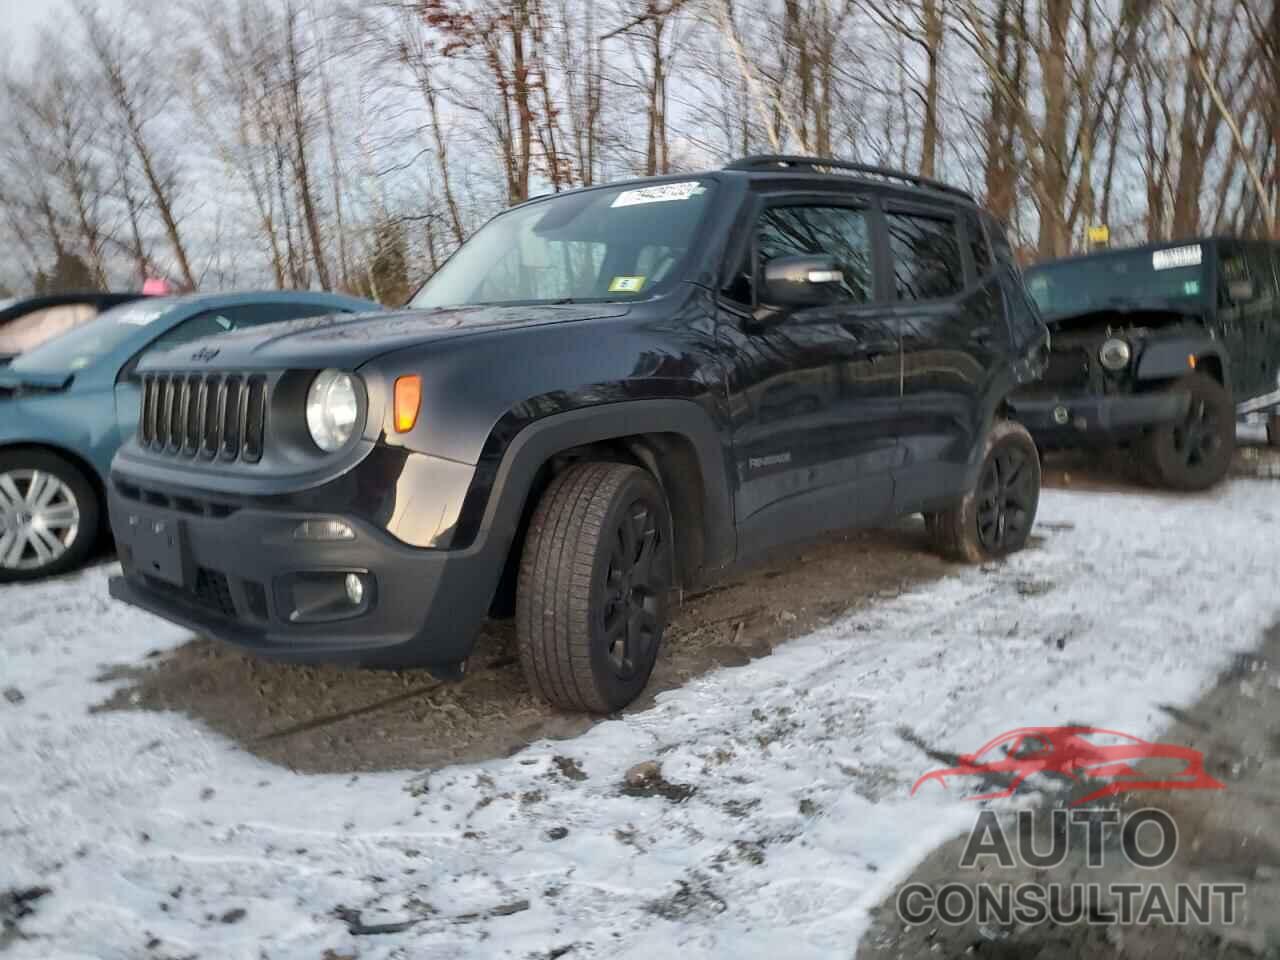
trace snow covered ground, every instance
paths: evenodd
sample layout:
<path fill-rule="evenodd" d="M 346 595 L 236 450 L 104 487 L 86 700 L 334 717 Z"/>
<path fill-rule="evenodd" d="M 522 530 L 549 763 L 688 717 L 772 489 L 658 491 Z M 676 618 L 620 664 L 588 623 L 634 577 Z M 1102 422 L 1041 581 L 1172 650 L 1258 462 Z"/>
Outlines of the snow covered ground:
<path fill-rule="evenodd" d="M 912 781 L 934 765 L 904 732 L 943 750 L 968 751 L 1012 726 L 1083 722 L 1148 736 L 1165 724 L 1159 703 L 1189 703 L 1235 651 L 1249 648 L 1280 611 L 1280 499 L 1273 481 L 1236 480 L 1212 494 L 1190 498 L 1045 491 L 1036 547 L 1001 565 L 968 570 L 853 615 L 744 667 L 714 673 L 661 697 L 653 710 L 599 725 L 577 740 L 538 743 L 508 759 L 417 775 L 305 776 L 254 759 L 180 714 L 88 711 L 115 688 L 96 679 L 109 665 L 139 663 L 148 651 L 181 645 L 184 632 L 107 600 L 104 567 L 57 584 L 0 588 L 0 687 L 21 690 L 21 703 L 0 699 L 0 888 L 50 886 L 7 951 L 12 957 L 407 958 L 474 956 L 798 957 L 850 956 L 874 905 L 929 847 L 972 822 L 972 807 L 938 789 L 909 797 Z M 659 790 L 624 790 L 627 768 L 651 758 L 661 763 Z M 357 910 L 361 924 L 406 924 L 397 932 L 353 935 Z"/>

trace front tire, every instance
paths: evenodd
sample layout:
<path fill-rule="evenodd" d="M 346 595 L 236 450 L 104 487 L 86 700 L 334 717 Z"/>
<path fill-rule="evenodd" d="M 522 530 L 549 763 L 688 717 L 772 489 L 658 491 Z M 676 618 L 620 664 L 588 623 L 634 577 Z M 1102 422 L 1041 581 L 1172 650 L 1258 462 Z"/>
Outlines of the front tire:
<path fill-rule="evenodd" d="M 516 629 L 521 667 L 531 688 L 554 705 L 567 709 L 596 713 L 615 713 L 637 697 L 649 680 L 665 626 L 672 567 L 670 512 L 663 492 L 650 474 L 630 464 L 602 463 L 575 464 L 556 476 L 542 497 L 532 517 L 521 560 L 516 599 Z"/>
<path fill-rule="evenodd" d="M 1037 447 L 1025 427 L 1013 421 L 1001 420 L 994 424 L 986 439 L 976 487 L 955 506 L 943 511 L 925 514 L 926 531 L 943 557 L 960 562 L 979 563 L 1006 556 L 1023 548 L 1028 540 L 1037 512 L 1041 481 L 1041 466 Z"/>
<path fill-rule="evenodd" d="M 1209 488 L 1224 478 L 1229 470 L 1234 450 L 1236 415 L 1230 394 L 1218 381 L 1203 373 L 1193 373 L 1167 386 L 1168 391 L 1189 393 L 1190 400 L 1187 413 L 1180 421 L 1154 428 L 1143 439 L 1140 452 L 1152 484 L 1180 491 L 1199 491 Z"/>
<path fill-rule="evenodd" d="M 27 581 L 62 574 L 84 563 L 97 540 L 100 512 L 97 494 L 81 470 L 67 460 L 51 452 L 33 450 L 0 453 L 0 583 Z"/>
<path fill-rule="evenodd" d="M 1268 417 L 1267 424 L 1267 441 L 1269 446 L 1274 447 L 1280 447 L 1280 414 L 1272 414 Z"/>

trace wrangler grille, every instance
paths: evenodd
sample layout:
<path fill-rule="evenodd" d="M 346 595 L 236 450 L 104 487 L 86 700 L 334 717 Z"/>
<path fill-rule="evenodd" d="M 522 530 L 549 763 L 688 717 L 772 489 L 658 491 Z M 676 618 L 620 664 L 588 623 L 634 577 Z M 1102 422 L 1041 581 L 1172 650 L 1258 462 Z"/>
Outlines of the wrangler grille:
<path fill-rule="evenodd" d="M 1084 348 L 1068 348 L 1051 350 L 1046 368 L 1040 382 L 1047 387 L 1072 388 L 1081 388 L 1090 386 L 1092 375 L 1091 352 Z"/>
<path fill-rule="evenodd" d="M 266 427 L 268 385 L 266 376 L 229 373 L 193 374 L 175 373 L 146 373 L 143 379 L 143 393 L 138 434 L 140 444 L 151 451 L 177 457 L 234 460 L 255 464 L 261 459 Z"/>

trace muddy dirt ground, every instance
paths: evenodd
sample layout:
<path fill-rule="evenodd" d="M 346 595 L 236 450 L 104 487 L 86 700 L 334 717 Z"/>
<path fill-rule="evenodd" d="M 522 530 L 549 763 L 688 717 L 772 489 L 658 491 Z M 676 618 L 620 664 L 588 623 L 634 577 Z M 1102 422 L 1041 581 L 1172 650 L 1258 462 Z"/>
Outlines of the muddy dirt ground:
<path fill-rule="evenodd" d="M 351 668 L 300 666 L 267 662 L 212 641 L 197 639 L 140 667 L 106 669 L 102 678 L 132 681 L 98 709 L 140 708 L 184 711 L 264 759 L 306 772 L 347 772 L 409 768 L 427 770 L 451 763 L 505 756 L 535 740 L 579 735 L 598 719 L 555 710 L 530 694 L 517 663 L 512 621 L 486 623 L 463 681 L 441 684 L 422 671 L 370 671 Z M 649 688 L 628 711 L 646 710 L 657 695 L 714 668 L 740 666 L 771 653 L 774 646 L 807 633 L 842 614 L 945 574 L 949 566 L 928 551 L 923 526 L 917 519 L 890 530 L 859 532 L 778 554 L 768 564 L 697 594 L 688 595 L 674 611 Z"/>
<path fill-rule="evenodd" d="M 421 671 L 370 671 L 348 668 L 299 666 L 266 662 L 210 640 L 197 639 L 142 666 L 104 666 L 103 679 L 129 681 L 97 709 L 148 709 L 183 711 L 261 758 L 303 772 L 351 772 L 394 769 L 431 770 L 448 764 L 505 756 L 538 739 L 575 737 L 598 720 L 552 709 L 528 692 L 516 659 L 512 623 L 489 622 L 482 631 L 465 680 L 442 684 Z M 714 668 L 741 666 L 842 615 L 946 574 L 951 567 L 930 552 L 918 516 L 887 530 L 846 533 L 802 548 L 779 551 L 769 562 L 700 593 L 687 595 L 675 608 L 652 681 L 631 712 L 649 708 L 655 696 Z M 1132 480 L 1123 459 L 1077 455 L 1051 457 L 1044 466 L 1047 487 L 1150 492 Z M 1237 454 L 1236 473 L 1253 476 L 1280 474 L 1280 451 L 1245 447 Z"/>

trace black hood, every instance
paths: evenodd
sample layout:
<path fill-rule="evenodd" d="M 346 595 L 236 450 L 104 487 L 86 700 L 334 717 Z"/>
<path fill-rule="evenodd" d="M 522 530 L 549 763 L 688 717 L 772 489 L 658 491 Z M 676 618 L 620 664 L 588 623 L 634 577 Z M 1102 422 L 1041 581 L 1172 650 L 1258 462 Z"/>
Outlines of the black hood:
<path fill-rule="evenodd" d="M 141 369 L 262 369 L 343 367 L 350 369 L 386 353 L 431 340 L 451 338 L 494 330 L 562 323 L 625 315 L 629 308 L 619 303 L 479 306 L 313 317 L 239 330 L 148 357 Z"/>

